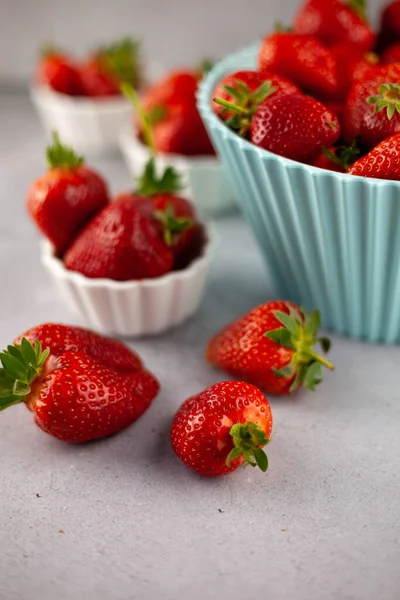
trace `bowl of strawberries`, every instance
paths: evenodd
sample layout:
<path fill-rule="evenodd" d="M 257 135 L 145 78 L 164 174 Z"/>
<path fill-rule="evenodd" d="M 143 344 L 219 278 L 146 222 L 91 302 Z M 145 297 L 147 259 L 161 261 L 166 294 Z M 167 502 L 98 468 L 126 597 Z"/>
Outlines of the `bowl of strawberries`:
<path fill-rule="evenodd" d="M 53 144 L 47 148 L 48 170 L 43 176 L 33 182 L 28 192 L 27 203 L 28 212 L 40 231 L 46 238 L 42 246 L 42 263 L 70 310 L 80 316 L 83 323 L 100 332 L 132 337 L 161 333 L 184 322 L 197 311 L 203 296 L 212 253 L 212 242 L 209 230 L 198 218 L 193 204 L 180 195 L 180 176 L 171 166 L 158 175 L 152 158 L 148 161 L 134 191 L 122 193 L 112 200 L 107 183 L 101 175 L 86 165 L 84 159 L 67 146 L 61 143 L 58 135 L 54 134 Z"/>
<path fill-rule="evenodd" d="M 356 339 L 394 343 L 400 343 L 400 272 L 399 263 L 400 241 L 397 224 L 400 214 L 400 57 L 394 41 L 394 11 L 400 12 L 400 2 L 395 2 L 385 9 L 378 39 L 366 20 L 364 3 L 338 0 L 308 0 L 301 5 L 290 30 L 274 32 L 252 46 L 222 60 L 209 74 L 198 92 L 198 106 L 214 144 L 238 191 L 238 200 L 261 248 L 277 293 L 309 309 L 318 304 L 326 328 Z M 386 35 L 389 22 L 391 35 Z M 400 43 L 400 28 L 396 38 Z"/>
<path fill-rule="evenodd" d="M 154 145 L 156 151 L 155 162 L 156 168 L 161 172 L 168 165 L 173 166 L 182 176 L 183 194 L 194 202 L 200 215 L 204 217 L 212 217 L 236 208 L 234 189 L 225 170 L 216 154 L 208 133 L 203 123 L 196 105 L 196 92 L 200 81 L 210 67 L 209 61 L 205 61 L 198 68 L 175 70 L 168 73 L 147 87 L 140 97 L 141 108 L 146 114 L 152 128 Z M 145 140 L 142 115 L 135 114 L 131 124 L 120 135 L 120 147 L 129 170 L 135 178 L 150 158 L 151 150 Z"/>
<path fill-rule="evenodd" d="M 99 48 L 84 60 L 79 62 L 63 52 L 53 47 L 44 48 L 35 73 L 35 80 L 31 88 L 31 98 L 40 119 L 47 134 L 57 131 L 65 142 L 84 154 L 98 154 L 117 151 L 119 133 L 130 120 L 131 110 L 129 103 L 120 91 L 121 82 L 127 82 L 139 89 L 146 84 L 149 74 L 144 72 L 138 43 L 130 38 L 124 38 L 109 45 Z M 148 70 L 158 71 L 155 66 L 148 65 Z"/>

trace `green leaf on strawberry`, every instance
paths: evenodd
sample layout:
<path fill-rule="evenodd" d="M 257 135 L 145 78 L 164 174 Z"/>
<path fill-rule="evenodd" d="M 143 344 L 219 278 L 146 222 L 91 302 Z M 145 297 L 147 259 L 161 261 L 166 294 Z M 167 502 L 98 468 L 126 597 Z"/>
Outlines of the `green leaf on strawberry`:
<path fill-rule="evenodd" d="M 54 130 L 52 134 L 53 144 L 46 147 L 46 157 L 49 168 L 59 168 L 69 170 L 75 169 L 83 165 L 85 161 L 83 157 L 76 154 L 72 148 L 61 143 L 58 133 Z"/>
<path fill-rule="evenodd" d="M 367 98 L 367 103 L 374 106 L 374 113 L 376 114 L 385 109 L 388 119 L 391 120 L 394 116 L 396 112 L 400 115 L 400 84 L 394 83 L 387 83 L 380 86 L 378 95 Z"/>

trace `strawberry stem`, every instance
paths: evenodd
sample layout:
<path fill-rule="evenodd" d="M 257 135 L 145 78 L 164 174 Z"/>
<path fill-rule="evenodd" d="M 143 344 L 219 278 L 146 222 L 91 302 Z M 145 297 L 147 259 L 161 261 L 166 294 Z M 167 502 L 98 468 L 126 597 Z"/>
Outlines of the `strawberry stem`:
<path fill-rule="evenodd" d="M 78 168 L 84 164 L 84 158 L 76 154 L 72 148 L 62 144 L 57 132 L 53 130 L 52 136 L 53 140 L 53 144 L 48 146 L 46 149 L 46 155 L 47 163 L 49 168 L 59 168 L 67 170 L 73 170 Z"/>
<path fill-rule="evenodd" d="M 374 113 L 377 114 L 382 110 L 386 109 L 387 118 L 391 120 L 394 116 L 396 112 L 400 115 L 400 85 L 395 83 L 389 83 L 380 85 L 378 95 L 367 98 L 367 103 L 374 106 Z"/>
<path fill-rule="evenodd" d="M 258 467 L 265 473 L 268 468 L 268 459 L 262 447 L 270 443 L 270 439 L 267 438 L 263 429 L 257 424 L 252 422 L 248 422 L 244 424 L 239 423 L 232 426 L 230 430 L 230 434 L 234 443 L 234 447 L 226 459 L 226 464 L 229 468 L 232 461 L 242 456 L 244 457 L 244 466 L 249 465 L 253 467 Z"/>
<path fill-rule="evenodd" d="M 175 241 L 176 235 L 188 229 L 193 226 L 194 222 L 192 219 L 183 217 L 176 217 L 174 207 L 171 203 L 170 203 L 164 211 L 156 211 L 153 216 L 161 223 L 163 230 L 163 235 L 165 243 L 169 247 L 173 246 Z"/>
<path fill-rule="evenodd" d="M 135 111 L 138 116 L 143 129 L 143 134 L 144 140 L 146 144 L 149 148 L 152 155 L 154 157 L 156 151 L 155 146 L 153 133 L 152 128 L 151 119 L 144 109 L 141 103 L 138 95 L 131 84 L 126 82 L 121 85 L 121 89 L 122 93 L 126 96 L 133 106 Z"/>
<path fill-rule="evenodd" d="M 248 110 L 231 102 L 225 100 L 220 98 L 213 98 L 213 102 L 238 114 L 248 115 Z"/>
<path fill-rule="evenodd" d="M 6 350 L 0 353 L 0 362 L 2 366 L 0 369 L 0 411 L 1 411 L 11 406 L 25 401 L 31 390 L 31 385 L 38 375 L 50 353 L 49 349 L 42 351 L 42 346 L 37 340 L 32 343 L 25 338 L 22 338 L 21 343 L 8 346 Z"/>
<path fill-rule="evenodd" d="M 126 37 L 110 45 L 99 49 L 98 56 L 105 69 L 110 73 L 121 83 L 126 82 L 135 86 L 139 85 L 140 75 L 140 65 L 139 57 L 140 43 L 128 37 Z"/>

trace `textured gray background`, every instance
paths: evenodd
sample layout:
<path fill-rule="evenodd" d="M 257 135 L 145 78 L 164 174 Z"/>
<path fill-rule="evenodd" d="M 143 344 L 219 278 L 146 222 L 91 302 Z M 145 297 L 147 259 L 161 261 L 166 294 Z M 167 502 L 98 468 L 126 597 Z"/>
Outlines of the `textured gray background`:
<path fill-rule="evenodd" d="M 143 40 L 143 49 L 149 57 L 165 66 L 194 64 L 205 56 L 219 57 L 249 43 L 269 31 L 278 20 L 289 24 L 299 0 L 114 0 L 110 2 L 89 0 L 0 0 L 0 85 L 19 85 L 28 79 L 34 66 L 37 49 L 45 40 L 53 40 L 78 54 L 99 43 L 127 34 L 137 36 Z M 371 14 L 375 20 L 380 7 L 384 4 L 381 0 L 370 0 Z"/>
<path fill-rule="evenodd" d="M 332 358 L 337 367 L 316 394 L 302 393 L 291 399 L 271 399 L 275 421 L 273 442 L 269 447 L 270 469 L 267 475 L 249 468 L 218 480 L 204 480 L 191 473 L 174 457 L 167 437 L 174 412 L 185 398 L 224 377 L 203 363 L 205 341 L 224 323 L 273 295 L 249 230 L 238 216 L 219 222 L 221 242 L 213 269 L 207 296 L 199 313 L 189 324 L 163 337 L 132 343 L 162 382 L 162 393 L 140 421 L 114 438 L 83 446 L 69 446 L 51 439 L 33 425 L 31 416 L 22 405 L 0 413 L 0 600 L 205 600 L 266 598 L 273 600 L 398 600 L 400 596 L 400 435 L 399 348 L 380 347 L 334 338 Z M 75 323 L 48 282 L 39 261 L 38 238 L 25 214 L 24 199 L 29 182 L 43 171 L 43 137 L 25 98 L 0 95 L 0 342 L 0 349 L 29 327 L 48 320 Z M 132 186 L 120 160 L 95 161 L 111 181 L 114 192 Z"/>

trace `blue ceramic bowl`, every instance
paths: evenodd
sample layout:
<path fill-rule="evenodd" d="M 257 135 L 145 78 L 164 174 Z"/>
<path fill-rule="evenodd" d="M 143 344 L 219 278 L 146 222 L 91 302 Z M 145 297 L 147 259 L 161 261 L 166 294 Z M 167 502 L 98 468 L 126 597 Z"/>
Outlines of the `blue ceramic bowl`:
<path fill-rule="evenodd" d="M 237 189 L 239 204 L 256 237 L 275 285 L 276 295 L 311 309 L 319 307 L 325 328 L 356 339 L 394 343 L 400 343 L 400 183 L 363 178 L 327 171 L 289 160 L 259 148 L 244 140 L 229 130 L 211 109 L 211 95 L 216 84 L 224 75 L 238 70 L 255 68 L 259 43 L 228 57 L 216 65 L 203 82 L 198 92 L 198 106 L 215 146 Z"/>

